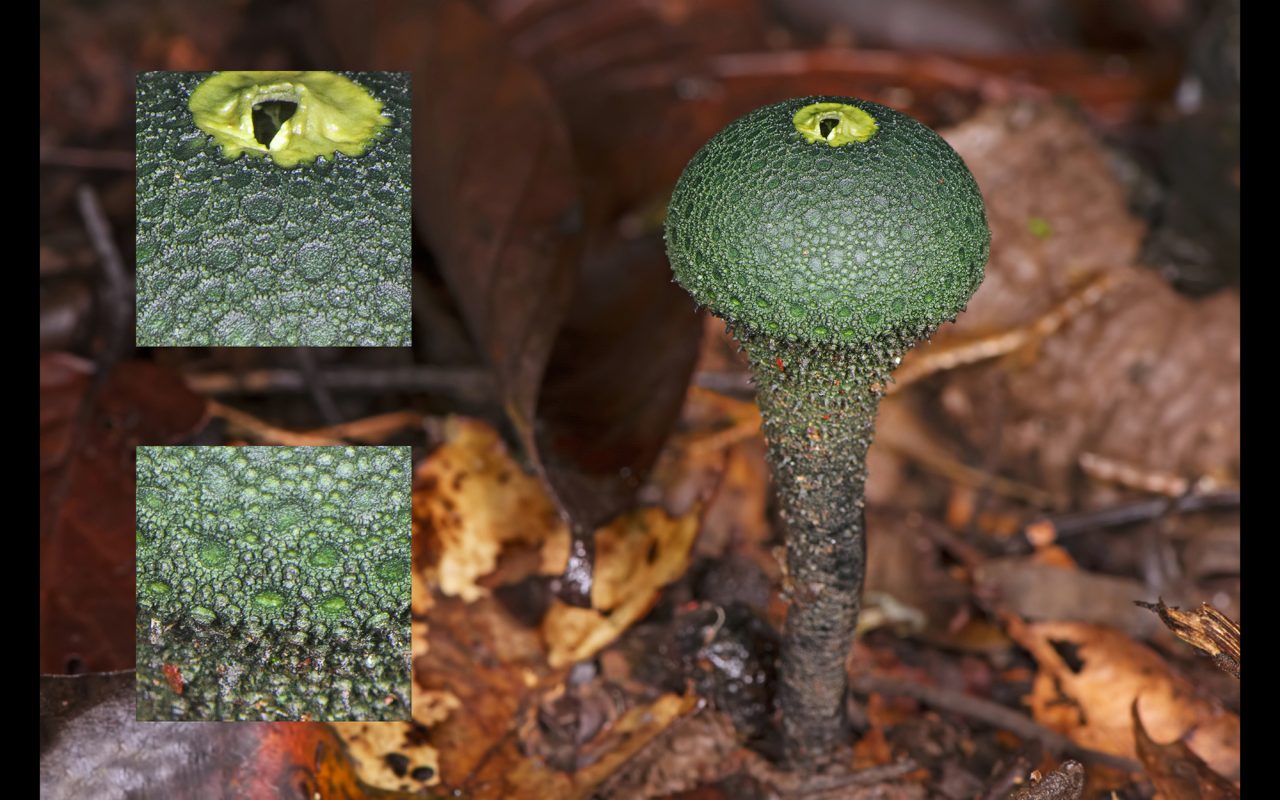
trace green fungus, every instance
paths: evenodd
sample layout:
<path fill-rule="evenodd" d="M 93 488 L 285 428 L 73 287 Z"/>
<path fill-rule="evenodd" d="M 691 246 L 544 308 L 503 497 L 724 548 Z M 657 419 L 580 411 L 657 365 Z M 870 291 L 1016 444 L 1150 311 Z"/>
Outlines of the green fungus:
<path fill-rule="evenodd" d="M 846 659 L 854 637 L 865 567 L 863 508 L 866 460 L 879 400 L 902 353 L 963 310 L 982 279 L 991 241 L 981 192 L 963 161 L 941 137 L 911 117 L 875 103 L 844 97 L 809 97 L 759 108 L 730 124 L 695 154 L 674 188 L 666 222 L 667 250 L 677 282 L 701 305 L 725 320 L 745 348 L 754 379 L 785 531 L 791 596 L 785 627 L 779 691 L 785 751 L 794 765 L 811 769 L 838 757 L 846 734 Z"/>

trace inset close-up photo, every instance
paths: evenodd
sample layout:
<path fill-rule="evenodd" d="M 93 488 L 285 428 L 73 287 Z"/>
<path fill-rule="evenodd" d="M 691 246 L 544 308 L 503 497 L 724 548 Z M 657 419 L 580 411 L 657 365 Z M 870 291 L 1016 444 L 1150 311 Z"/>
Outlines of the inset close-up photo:
<path fill-rule="evenodd" d="M 137 342 L 139 346 L 407 346 L 410 342 L 411 235 L 410 82 L 408 73 L 341 73 L 317 71 L 246 71 L 238 72 L 149 72 L 137 76 Z"/>
<path fill-rule="evenodd" d="M 137 716 L 139 720 L 298 720 L 351 721 L 408 719 L 410 702 L 410 448 L 340 447 L 139 447 L 137 451 Z"/>

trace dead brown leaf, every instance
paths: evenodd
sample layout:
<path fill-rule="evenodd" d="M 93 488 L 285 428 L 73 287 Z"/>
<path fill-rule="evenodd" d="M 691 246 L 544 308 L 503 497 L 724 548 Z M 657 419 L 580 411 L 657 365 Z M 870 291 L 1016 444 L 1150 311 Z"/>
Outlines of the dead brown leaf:
<path fill-rule="evenodd" d="M 422 758 L 437 757 L 440 788 L 475 799 L 518 797 L 585 798 L 675 722 L 692 711 L 698 703 L 694 696 L 663 695 L 650 702 L 636 702 L 615 718 L 590 730 L 588 738 L 577 745 L 579 769 L 569 773 L 531 749 L 522 732 L 545 699 L 560 692 L 567 672 L 550 668 L 541 635 L 513 619 L 489 596 L 468 604 L 458 599 L 441 597 L 433 607 L 425 644 L 415 656 L 415 679 L 424 694 L 449 700 L 438 704 L 429 724 L 409 738 L 429 744 Z M 414 697 L 415 722 L 422 727 L 418 694 Z"/>
<path fill-rule="evenodd" d="M 504 549 L 521 545 L 537 554 L 527 568 L 503 575 L 509 583 L 531 574 L 554 575 L 562 569 L 568 553 L 568 531 L 540 482 L 524 473 L 515 463 L 493 429 L 480 421 L 452 417 L 445 423 L 445 442 L 418 466 L 414 504 L 416 564 L 425 569 L 426 581 L 444 594 L 474 601 L 489 592 L 477 581 L 494 570 Z M 592 656 L 644 615 L 655 602 L 662 587 L 685 572 L 699 524 L 700 505 L 675 518 L 659 507 L 630 510 L 597 531 L 598 559 L 592 609 L 578 609 L 556 601 L 542 623 L 551 667 L 559 667 Z"/>
<path fill-rule="evenodd" d="M 902 513 L 870 508 L 867 513 L 867 562 L 864 612 L 859 618 L 859 629 L 865 631 L 877 624 L 890 626 L 901 635 L 917 636 L 952 647 L 969 648 L 978 644 L 987 649 L 994 643 L 971 636 L 972 632 L 955 629 L 956 620 L 969 605 L 971 592 L 966 583 L 947 571 L 937 545 L 924 534 L 918 521 Z M 1007 641 L 998 646 L 1008 647 Z"/>
<path fill-rule="evenodd" d="M 415 562 L 429 583 L 444 594 L 472 601 L 489 592 L 476 581 L 494 570 L 503 548 L 520 544 L 539 550 L 551 539 L 562 539 L 561 551 L 567 546 L 567 529 L 540 481 L 521 470 L 494 429 L 482 421 L 452 416 L 444 422 L 444 442 L 417 466 L 413 506 Z"/>
<path fill-rule="evenodd" d="M 470 330 L 493 365 L 508 413 L 530 445 L 539 387 L 555 339 L 571 299 L 574 266 L 582 247 L 583 208 L 568 132 L 548 91 L 535 73 L 510 53 L 499 31 L 486 19 L 462 0 L 442 0 L 407 18 L 395 14 L 392 6 L 382 10 L 376 48 L 390 48 L 386 58 L 410 63 L 424 79 L 415 81 L 415 184 L 422 189 L 414 209 Z M 478 117 L 489 131 L 467 122 Z M 519 147 L 503 140 L 518 135 Z"/>
<path fill-rule="evenodd" d="M 1147 639 L 1159 628 L 1154 618 L 1134 605 L 1134 601 L 1148 594 L 1144 583 L 1134 579 L 1101 574 L 1049 564 L 1038 563 L 1035 556 L 986 560 L 977 569 L 974 577 L 978 589 L 996 599 L 1006 608 L 1024 619 L 1108 624 L 1122 630 L 1134 639 Z"/>
<path fill-rule="evenodd" d="M 344 741 L 361 780 L 371 786 L 404 791 L 415 791 L 439 784 L 439 752 L 424 739 L 422 726 L 416 722 L 336 722 L 330 724 Z M 415 706 L 415 719 L 419 710 Z"/>
<path fill-rule="evenodd" d="M 537 403 L 535 436 L 538 462 L 556 498 L 576 524 L 590 531 L 627 508 L 650 470 L 679 415 L 698 351 L 701 321 L 684 291 L 672 282 L 661 237 L 655 233 L 636 236 L 620 232 L 613 217 L 596 209 L 613 207 L 614 200 L 600 188 L 591 196 L 590 231 L 575 283 L 574 298 L 552 348 Z"/>
<path fill-rule="evenodd" d="M 1137 754 L 1154 786 L 1164 800 L 1230 800 L 1241 796 L 1237 787 L 1216 773 L 1182 741 L 1176 741 L 1166 744 L 1158 744 L 1148 734 L 1144 726 L 1136 698 L 1131 708 Z"/>
<path fill-rule="evenodd" d="M 424 691 L 453 699 L 439 706 L 448 713 L 430 726 L 428 741 L 439 754 L 441 788 L 460 791 L 467 797 L 500 797 L 518 794 L 507 785 L 510 770 L 524 758 L 514 732 L 522 709 L 534 702 L 534 692 L 547 675 L 543 646 L 536 632 L 514 621 L 490 596 L 468 603 L 456 598 L 436 597 L 425 641 L 415 641 L 414 682 Z M 417 720 L 419 712 L 416 695 L 413 709 Z M 554 775 L 548 769 L 548 780 L 564 780 Z"/>
<path fill-rule="evenodd" d="M 178 374 L 148 362 L 128 361 L 116 365 L 100 383 L 95 383 L 91 364 L 68 354 L 44 354 L 40 361 L 41 408 L 40 413 L 40 670 L 51 673 L 113 670 L 134 665 L 134 448 L 138 445 L 173 444 L 196 431 L 206 418 L 206 403 L 187 389 Z"/>
<path fill-rule="evenodd" d="M 365 44 L 351 43 L 346 5 L 330 4 L 329 22 L 341 32 L 347 60 L 368 58 L 425 76 L 415 83 L 415 181 L 423 191 L 415 213 L 471 333 L 494 368 L 504 408 L 531 463 L 546 480 L 556 504 L 567 513 L 579 539 L 627 507 L 676 418 L 696 352 L 699 321 L 686 297 L 670 281 L 661 239 L 655 235 L 623 235 L 617 230 L 612 184 L 590 184 L 591 196 L 583 195 L 570 132 L 543 78 L 512 48 L 496 22 L 461 0 L 447 0 L 422 7 L 403 2 L 378 2 L 360 22 Z M 589 590 L 589 585 L 566 580 L 566 596 Z M 612 114 L 593 127 L 608 129 L 616 122 Z M 589 550 L 584 550 L 583 564 L 589 582 Z"/>
<path fill-rule="evenodd" d="M 1021 103 L 989 108 L 945 134 L 968 163 L 983 190 L 992 231 L 992 258 L 983 284 L 955 326 L 940 333 L 938 343 L 1029 326 L 1084 284 L 1108 273 L 1123 277 L 1105 296 L 1045 338 L 992 365 L 958 371 L 949 376 L 942 404 L 972 443 L 983 448 L 998 440 L 1001 470 L 1052 491 L 1058 505 L 1079 507 L 1079 461 L 1085 453 L 1193 479 L 1207 474 L 1231 481 L 1239 472 L 1239 296 L 1229 291 L 1198 301 L 1177 295 L 1158 275 L 1136 266 L 1143 229 L 1128 211 L 1125 191 L 1108 167 L 1104 151 L 1079 121 L 1062 108 Z"/>
<path fill-rule="evenodd" d="M 1240 776 L 1240 718 L 1222 708 L 1214 699 L 1202 696 L 1193 685 L 1172 670 L 1158 654 L 1115 629 L 1098 625 L 1064 622 L 1022 623 L 1015 620 L 1008 625 L 1013 638 L 1034 657 L 1040 667 L 1027 700 L 1038 723 L 1067 735 L 1082 746 L 1132 758 L 1136 756 L 1131 706 L 1138 702 L 1144 722 L 1154 737 L 1164 741 L 1181 740 L 1219 774 L 1234 780 Z"/>

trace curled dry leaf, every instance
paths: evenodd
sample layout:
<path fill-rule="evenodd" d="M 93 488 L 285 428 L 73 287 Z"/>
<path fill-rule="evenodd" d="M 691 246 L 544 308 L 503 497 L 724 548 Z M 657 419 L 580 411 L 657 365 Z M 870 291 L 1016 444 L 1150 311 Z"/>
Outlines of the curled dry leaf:
<path fill-rule="evenodd" d="M 557 574 L 568 552 L 569 534 L 541 483 L 521 469 L 491 426 L 475 420 L 449 418 L 443 426 L 443 443 L 418 466 L 414 496 L 415 593 L 415 651 L 414 724 L 397 726 L 405 742 L 430 742 L 412 752 L 396 744 L 412 767 L 396 758 L 363 774 L 380 785 L 399 788 L 406 780 L 395 769 L 427 766 L 435 773 L 426 783 L 477 797 L 539 796 L 576 797 L 587 795 L 675 720 L 693 711 L 695 698 L 670 694 L 632 707 L 589 730 L 586 740 L 574 745 L 572 762 L 580 766 L 572 774 L 559 770 L 521 740 L 521 720 L 562 688 L 569 675 L 565 667 L 609 644 L 653 605 L 663 585 L 686 571 L 702 504 L 675 518 L 659 507 L 628 512 L 596 532 L 601 547 L 593 598 L 600 611 L 575 609 L 553 600 L 539 627 L 517 619 L 492 595 L 498 586 L 528 585 L 526 577 Z M 386 752 L 371 752 L 365 761 L 385 760 Z"/>
<path fill-rule="evenodd" d="M 513 49 L 496 23 L 462 0 L 444 0 L 424 6 L 395 0 L 379 3 L 357 24 L 368 47 L 352 43 L 345 4 L 329 3 L 328 16 L 348 61 L 410 69 L 429 77 L 415 83 L 415 182 L 422 190 L 415 213 L 471 334 L 494 368 L 502 403 L 533 466 L 546 481 L 556 505 L 569 516 L 578 540 L 573 581 L 567 571 L 564 594 L 586 602 L 590 588 L 589 533 L 627 507 L 675 420 L 696 353 L 698 321 L 685 296 L 671 283 L 660 236 L 620 236 L 611 213 L 616 202 L 597 186 L 589 204 L 582 193 L 571 135 L 543 78 Z M 608 130 L 616 123 L 612 114 L 594 119 L 593 128 Z"/>
<path fill-rule="evenodd" d="M 425 645 L 415 652 L 415 679 L 421 692 L 414 697 L 415 725 L 397 724 L 402 730 L 410 731 L 405 741 L 428 741 L 438 764 L 438 780 L 429 781 L 440 789 L 478 800 L 518 797 L 585 798 L 676 721 L 695 709 L 696 697 L 665 694 L 650 702 L 637 703 L 606 723 L 593 726 L 583 740 L 575 743 L 577 769 L 571 773 L 556 767 L 528 747 L 522 736 L 521 721 L 536 713 L 545 698 L 561 693 L 569 672 L 549 668 L 547 650 L 538 631 L 514 619 L 490 596 L 468 603 L 455 598 L 440 597 L 433 608 Z M 429 720 L 418 702 L 433 697 Z M 419 748 L 422 759 L 432 758 L 432 752 Z M 399 786 L 404 780 L 398 779 L 382 786 Z"/>
<path fill-rule="evenodd" d="M 445 421 L 442 444 L 420 463 L 416 471 L 413 502 L 415 564 L 426 576 L 428 582 L 444 594 L 472 601 L 488 592 L 477 581 L 494 570 L 503 548 L 519 545 L 540 549 L 551 539 L 567 539 L 567 529 L 541 483 L 521 470 L 494 429 L 478 420 L 452 416 Z"/>
<path fill-rule="evenodd" d="M 1238 679 L 1240 675 L 1240 626 L 1211 605 L 1204 603 L 1194 611 L 1188 612 L 1166 605 L 1162 599 L 1155 605 L 1138 601 L 1137 606 L 1155 611 L 1163 623 L 1179 638 L 1213 658 L 1215 664 Z"/>
<path fill-rule="evenodd" d="M 536 631 L 516 621 L 490 596 L 468 603 L 456 598 L 437 596 L 425 638 L 414 643 L 414 684 L 421 694 L 413 696 L 415 721 L 423 721 L 417 701 L 426 694 L 437 698 L 429 725 L 429 744 L 439 752 L 440 787 L 471 797 L 520 796 L 507 786 L 507 775 L 525 757 L 514 734 L 521 709 L 536 703 L 537 688 L 548 678 L 543 645 Z M 524 787 L 554 792 L 555 784 L 548 787 Z M 548 773 L 548 781 L 561 781 L 562 777 Z"/>
<path fill-rule="evenodd" d="M 540 482 L 524 473 L 511 457 L 495 431 L 483 422 L 452 417 L 445 424 L 444 443 L 419 465 L 414 487 L 415 563 L 425 568 L 426 582 L 444 594 L 472 601 L 488 593 L 480 580 L 494 571 L 504 549 L 521 546 L 538 554 L 523 570 L 517 568 L 503 574 L 503 582 L 513 582 L 531 574 L 555 575 L 563 568 L 569 549 L 568 531 Z M 651 608 L 663 586 L 685 573 L 699 523 L 700 503 L 688 512 L 676 517 L 659 508 L 642 508 L 625 513 L 597 531 L 598 562 L 592 609 L 576 609 L 556 600 L 543 621 L 543 633 L 549 649 L 549 663 L 555 668 L 589 657 L 607 645 Z"/>
<path fill-rule="evenodd" d="M 1010 635 L 1037 660 L 1039 668 L 1027 701 L 1038 722 L 1067 735 L 1082 746 L 1130 758 L 1135 758 L 1135 734 L 1130 707 L 1137 701 L 1144 722 L 1153 737 L 1161 741 L 1181 740 L 1220 775 L 1237 780 L 1240 766 L 1240 718 L 1222 708 L 1219 703 L 1198 693 L 1196 687 L 1172 670 L 1156 652 L 1137 643 L 1119 631 L 1105 626 L 1063 622 L 1028 623 L 1010 622 Z"/>
<path fill-rule="evenodd" d="M 696 508 L 685 516 L 671 517 L 663 509 L 647 508 L 627 513 L 597 532 L 596 578 L 592 598 L 592 608 L 579 608 L 557 601 L 552 605 L 542 623 L 543 634 L 550 648 L 549 661 L 553 667 L 567 665 L 593 656 L 646 614 L 657 600 L 662 587 L 684 574 L 689 565 L 692 545 L 699 528 L 700 509 Z M 555 562 L 568 555 L 551 556 Z"/>
<path fill-rule="evenodd" d="M 677 722 L 690 714 L 700 706 L 695 695 L 679 695 L 667 693 L 660 696 L 652 702 L 630 708 L 598 737 L 584 746 L 584 750 L 594 750 L 597 754 L 592 762 L 573 774 L 568 792 L 557 797 L 585 799 L 596 795 L 595 790 L 600 784 L 622 770 L 626 764 Z M 518 781 L 526 774 L 545 771 L 545 767 L 530 759 L 524 761 L 515 770 L 511 778 Z"/>
<path fill-rule="evenodd" d="M 671 796 L 686 797 L 677 793 L 692 792 L 697 786 L 721 780 L 743 770 L 739 737 L 732 721 L 728 716 L 708 707 L 674 725 L 664 734 L 662 746 L 648 749 L 601 786 L 599 796 L 625 798 L 655 798 Z M 706 794 L 707 799 L 739 796 L 729 792 L 728 794 Z M 703 794 L 692 794 L 687 797 L 702 798 Z"/>

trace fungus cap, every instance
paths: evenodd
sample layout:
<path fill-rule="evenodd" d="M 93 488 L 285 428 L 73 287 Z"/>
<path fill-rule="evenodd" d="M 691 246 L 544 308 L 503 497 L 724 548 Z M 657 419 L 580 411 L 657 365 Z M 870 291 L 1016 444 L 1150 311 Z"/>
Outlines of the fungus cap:
<path fill-rule="evenodd" d="M 937 134 L 911 117 L 876 103 L 843 97 L 805 97 L 763 107 L 736 120 L 709 141 L 691 160 L 675 187 L 666 218 L 666 243 L 676 280 L 703 306 L 747 332 L 818 345 L 865 345 L 921 338 L 962 311 L 981 281 L 989 253 L 990 234 L 978 185 L 958 154 Z"/>

